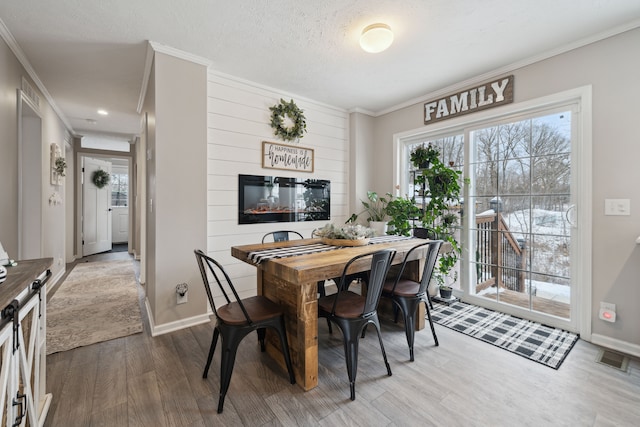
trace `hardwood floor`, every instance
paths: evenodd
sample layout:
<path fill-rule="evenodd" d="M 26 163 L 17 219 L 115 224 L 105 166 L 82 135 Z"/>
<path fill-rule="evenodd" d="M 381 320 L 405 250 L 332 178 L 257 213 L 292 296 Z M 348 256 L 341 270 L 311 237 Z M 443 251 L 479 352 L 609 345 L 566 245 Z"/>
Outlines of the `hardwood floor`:
<path fill-rule="evenodd" d="M 208 379 L 201 379 L 213 327 L 207 324 L 152 338 L 147 324 L 143 333 L 51 355 L 47 359 L 47 388 L 54 396 L 45 426 L 298 426 L 302 425 L 413 426 L 640 426 L 640 361 L 632 359 L 627 373 L 595 362 L 599 348 L 580 340 L 557 371 L 464 335 L 436 325 L 440 346 L 435 348 L 429 328 L 416 333 L 415 362 L 410 362 L 403 328 L 384 320 L 383 337 L 393 376 L 387 376 L 375 333 L 369 333 L 361 340 L 355 402 L 349 401 L 349 388 L 340 333 L 329 334 L 326 323 L 319 321 L 319 387 L 307 392 L 288 382 L 286 374 L 264 353 L 260 352 L 256 335 L 252 334 L 241 343 L 223 414 L 216 414 L 219 385 L 220 353 L 217 349 Z M 144 290 L 140 287 L 141 303 Z"/>

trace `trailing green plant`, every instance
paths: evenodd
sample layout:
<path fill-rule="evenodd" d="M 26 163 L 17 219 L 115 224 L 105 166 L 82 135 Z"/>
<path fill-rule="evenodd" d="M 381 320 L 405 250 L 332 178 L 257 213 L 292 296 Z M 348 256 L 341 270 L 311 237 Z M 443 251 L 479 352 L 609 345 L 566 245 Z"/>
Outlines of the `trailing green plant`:
<path fill-rule="evenodd" d="M 432 155 L 429 167 L 423 170 L 421 174 L 417 176 L 416 183 L 421 186 L 423 196 L 427 202 L 421 220 L 423 227 L 429 229 L 433 235 L 451 245 L 451 251 L 441 254 L 435 271 L 434 276 L 439 286 L 444 286 L 445 278 L 456 264 L 461 254 L 461 248 L 453 233 L 458 220 L 458 215 L 455 210 L 459 206 L 461 193 L 461 171 L 456 170 L 442 162 L 438 150 L 429 144 L 430 151 L 435 151 L 437 155 Z M 454 281 L 457 280 L 457 272 L 454 276 Z"/>
<path fill-rule="evenodd" d="M 413 149 L 410 153 L 410 159 L 415 168 L 422 169 L 428 168 L 430 164 L 434 163 L 435 161 L 439 159 L 440 154 L 437 148 L 432 145 L 434 144 L 430 143 L 426 145 L 421 144 L 413 148 Z"/>
<path fill-rule="evenodd" d="M 415 198 L 410 198 L 406 196 L 402 198 L 398 197 L 390 200 L 387 205 L 387 215 L 391 218 L 388 222 L 389 227 L 387 234 L 407 236 L 411 236 L 412 226 L 411 221 L 418 217 L 421 213 L 420 209 L 416 206 Z"/>

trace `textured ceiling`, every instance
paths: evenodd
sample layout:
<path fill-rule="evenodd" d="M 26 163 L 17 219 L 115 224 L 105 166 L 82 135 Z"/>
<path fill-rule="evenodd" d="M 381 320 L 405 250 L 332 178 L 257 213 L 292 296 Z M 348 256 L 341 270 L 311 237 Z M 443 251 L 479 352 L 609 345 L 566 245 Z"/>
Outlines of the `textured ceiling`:
<path fill-rule="evenodd" d="M 359 109 L 376 113 L 445 87 L 508 65 L 554 52 L 560 48 L 640 25 L 640 1 L 634 0 L 245 0 L 239 1 L 205 0 L 1 0 L 0 17 L 76 133 L 105 132 L 129 135 L 139 132 L 140 121 L 136 111 L 143 78 L 147 39 L 208 59 L 215 70 L 348 110 Z M 375 22 L 386 22 L 395 32 L 394 44 L 382 54 L 369 54 L 359 49 L 358 40 L 362 27 Z M 106 119 L 95 114 L 99 107 L 112 112 Z"/>

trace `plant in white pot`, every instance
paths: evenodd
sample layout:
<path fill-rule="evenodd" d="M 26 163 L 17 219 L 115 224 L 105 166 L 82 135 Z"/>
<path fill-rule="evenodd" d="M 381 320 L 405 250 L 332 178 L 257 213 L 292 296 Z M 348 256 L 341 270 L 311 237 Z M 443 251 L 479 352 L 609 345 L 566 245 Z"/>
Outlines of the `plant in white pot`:
<path fill-rule="evenodd" d="M 367 201 L 361 200 L 363 207 L 364 205 L 364 210 L 357 214 L 352 214 L 347 222 L 350 223 L 355 222 L 360 215 L 366 214 L 369 227 L 375 231 L 376 236 L 385 235 L 387 230 L 387 221 L 388 217 L 387 207 L 389 203 L 393 198 L 392 193 L 386 193 L 385 197 L 380 197 L 375 191 L 367 191 Z"/>

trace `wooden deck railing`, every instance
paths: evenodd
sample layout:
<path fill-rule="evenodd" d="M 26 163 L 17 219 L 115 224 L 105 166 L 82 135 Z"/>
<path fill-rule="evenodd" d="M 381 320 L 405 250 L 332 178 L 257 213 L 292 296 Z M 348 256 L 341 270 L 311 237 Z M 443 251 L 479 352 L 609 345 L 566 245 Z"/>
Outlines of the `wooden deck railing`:
<path fill-rule="evenodd" d="M 477 279 L 476 292 L 494 286 L 520 292 L 526 292 L 525 278 L 526 256 L 526 242 L 518 242 L 509 229 L 501 213 L 492 212 L 476 215 L 476 267 Z"/>

